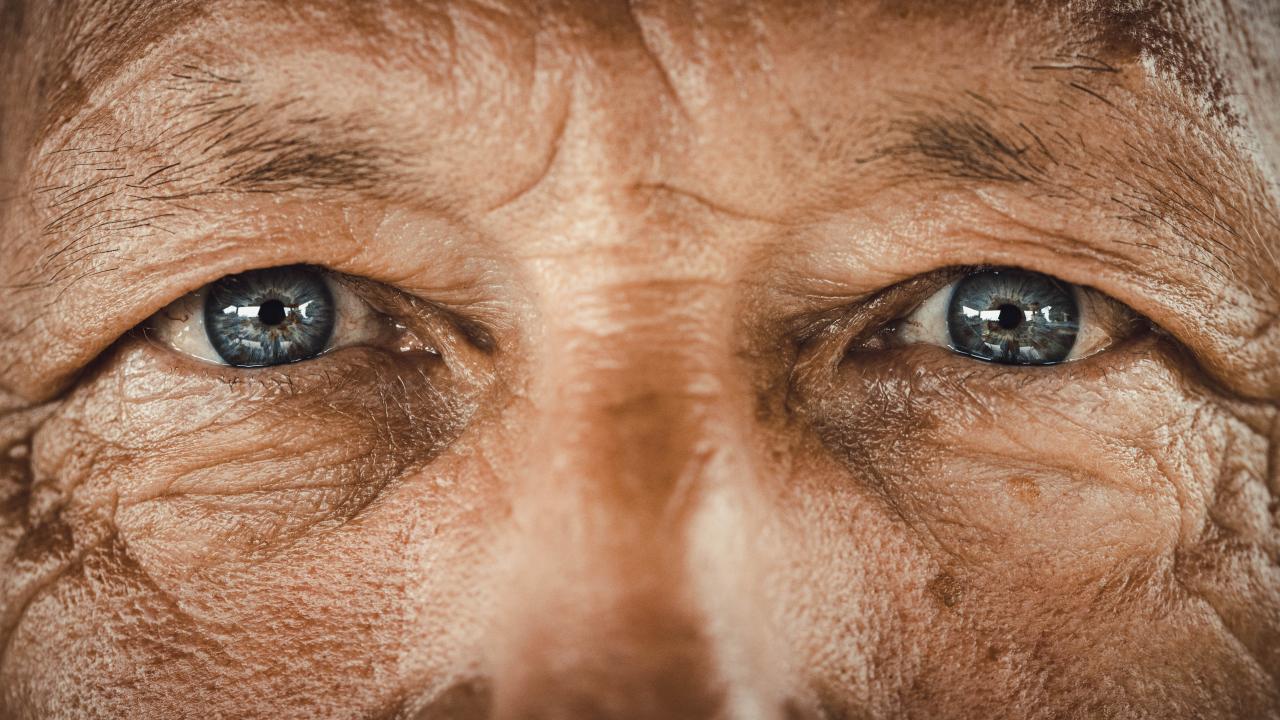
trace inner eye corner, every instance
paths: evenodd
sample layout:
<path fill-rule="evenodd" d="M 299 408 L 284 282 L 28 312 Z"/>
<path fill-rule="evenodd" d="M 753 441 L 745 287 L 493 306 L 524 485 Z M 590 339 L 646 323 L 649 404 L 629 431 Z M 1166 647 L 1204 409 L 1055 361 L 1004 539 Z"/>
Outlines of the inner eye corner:
<path fill-rule="evenodd" d="M 492 355 L 498 350 L 498 344 L 495 334 L 482 324 L 462 317 L 452 316 L 453 323 L 466 340 L 483 353 L 487 355 Z"/>

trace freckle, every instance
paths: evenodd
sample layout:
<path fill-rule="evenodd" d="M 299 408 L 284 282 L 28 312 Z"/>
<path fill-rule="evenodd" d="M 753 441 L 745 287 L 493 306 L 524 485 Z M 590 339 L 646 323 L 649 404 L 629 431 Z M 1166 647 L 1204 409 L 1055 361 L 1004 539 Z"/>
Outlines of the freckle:
<path fill-rule="evenodd" d="M 988 647 L 986 655 L 986 660 L 993 662 L 999 660 L 1002 654 L 1001 649 L 994 645 Z"/>
<path fill-rule="evenodd" d="M 957 579 L 945 572 L 941 572 L 927 583 L 927 590 L 946 607 L 950 608 L 955 606 L 960 601 L 964 588 L 963 584 Z"/>
<path fill-rule="evenodd" d="M 1039 486 L 1033 479 L 1026 477 L 1013 477 L 1008 480 L 1008 485 L 1012 494 L 1019 499 L 1028 504 L 1035 504 L 1040 500 L 1041 494 Z"/>

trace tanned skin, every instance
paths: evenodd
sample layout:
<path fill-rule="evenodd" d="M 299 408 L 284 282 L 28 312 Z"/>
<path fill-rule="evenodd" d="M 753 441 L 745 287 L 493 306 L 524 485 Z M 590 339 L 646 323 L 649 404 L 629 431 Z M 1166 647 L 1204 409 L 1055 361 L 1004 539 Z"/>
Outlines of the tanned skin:
<path fill-rule="evenodd" d="M 42 718 L 1280 718 L 1280 235 L 1274 165 L 1280 148 L 1279 6 L 1272 0 L 1131 8 L 1129 3 L 430 1 L 426 2 L 0 2 L 0 718 Z M 321 266 L 415 343 L 359 343 L 292 365 L 244 370 L 192 359 L 156 337 L 170 303 L 230 273 L 294 264 Z M 1050 368 L 987 364 L 932 343 L 902 341 L 902 319 L 968 267 L 1023 267 L 1090 289 L 1098 352 Z"/>

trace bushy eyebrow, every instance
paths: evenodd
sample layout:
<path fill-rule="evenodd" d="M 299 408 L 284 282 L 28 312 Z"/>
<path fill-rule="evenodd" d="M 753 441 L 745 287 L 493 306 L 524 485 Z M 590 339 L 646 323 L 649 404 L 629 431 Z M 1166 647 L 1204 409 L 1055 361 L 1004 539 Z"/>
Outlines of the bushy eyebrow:
<path fill-rule="evenodd" d="M 170 225 L 199 212 L 189 199 L 240 193 L 323 193 L 341 198 L 384 197 L 396 186 L 397 166 L 394 157 L 371 129 L 355 121 L 316 111 L 300 98 L 262 100 L 253 96 L 245 81 L 192 64 L 182 64 L 165 77 L 163 101 L 154 126 L 117 128 L 109 116 L 96 117 L 72 129 L 35 159 L 39 176 L 49 181 L 34 188 L 34 200 L 48 218 L 35 241 L 48 249 L 33 263 L 12 276 L 8 289 L 22 291 L 60 285 L 63 291 L 83 278 L 113 270 L 102 264 L 124 240 L 172 232 Z"/>
<path fill-rule="evenodd" d="M 369 138 L 367 129 L 328 115 L 308 110 L 298 97 L 263 103 L 242 90 L 243 81 L 188 63 L 170 74 L 169 91 L 184 100 L 169 110 L 157 141 L 175 160 L 150 168 L 145 175 L 125 184 L 139 200 L 178 199 L 184 194 L 210 194 L 220 192 L 286 192 L 304 190 L 335 190 L 372 194 L 391 177 L 389 154 Z M 175 185 L 185 189 L 170 193 L 160 188 Z"/>
<path fill-rule="evenodd" d="M 964 91 L 949 98 L 916 98 L 910 104 L 928 109 L 910 110 L 883 123 L 873 151 L 858 160 L 887 177 L 910 183 L 940 182 L 965 186 L 1000 185 L 1021 187 L 1021 195 L 1122 220 L 1133 227 L 1132 238 L 1110 240 L 1130 247 L 1120 254 L 1100 245 L 1096 249 L 1121 264 L 1129 257 L 1157 255 L 1204 276 L 1207 285 L 1256 287 L 1256 300 L 1269 306 L 1280 303 L 1272 279 L 1279 265 L 1273 239 L 1280 234 L 1280 223 L 1259 172 L 1222 147 L 1215 132 L 1189 132 L 1165 127 L 1173 123 L 1134 115 L 1132 109 L 1117 107 L 1108 97 L 1108 85 L 1117 69 L 1093 57 L 1073 56 L 1035 61 L 1028 71 L 1049 76 L 1065 90 L 1052 105 L 1039 105 L 1014 92 L 1015 100 L 1005 101 Z M 1105 113 L 1134 131 L 1118 142 L 1087 137 L 1078 130 Z"/>

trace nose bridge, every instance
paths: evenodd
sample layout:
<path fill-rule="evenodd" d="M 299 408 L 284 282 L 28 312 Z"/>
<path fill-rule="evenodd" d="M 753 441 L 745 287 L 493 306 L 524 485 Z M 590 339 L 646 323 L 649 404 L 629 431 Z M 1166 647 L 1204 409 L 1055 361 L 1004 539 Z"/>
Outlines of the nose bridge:
<path fill-rule="evenodd" d="M 562 309 L 548 323 L 546 346 L 555 352 L 542 360 L 542 380 L 534 394 L 539 424 L 527 467 L 513 478 L 517 535 L 506 622 L 505 653 L 498 677 L 498 710 L 501 717 L 684 718 L 724 717 L 728 691 L 706 612 L 705 583 L 697 582 L 691 553 L 698 516 L 711 488 L 729 478 L 715 475 L 725 455 L 742 454 L 727 363 L 731 355 L 721 328 L 725 300 L 713 284 L 698 282 L 631 283 L 620 281 L 573 292 L 554 302 Z"/>

